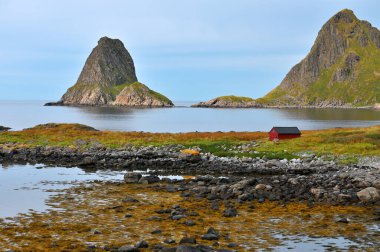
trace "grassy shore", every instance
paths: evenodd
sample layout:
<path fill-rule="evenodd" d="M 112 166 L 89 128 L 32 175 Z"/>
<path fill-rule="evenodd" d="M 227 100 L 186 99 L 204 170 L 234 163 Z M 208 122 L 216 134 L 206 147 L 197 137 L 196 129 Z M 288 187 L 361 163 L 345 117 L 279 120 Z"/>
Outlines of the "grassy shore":
<path fill-rule="evenodd" d="M 240 156 L 255 157 L 264 155 L 269 158 L 291 158 L 303 153 L 312 153 L 318 155 L 342 155 L 347 156 L 349 161 L 356 156 L 380 156 L 380 126 L 376 126 L 364 128 L 339 128 L 323 130 L 302 131 L 302 137 L 295 139 L 280 141 L 276 143 L 268 141 L 267 132 L 213 132 L 167 133 L 123 132 L 97 131 L 87 126 L 76 124 L 47 124 L 20 131 L 0 132 L 0 144 L 8 144 L 12 143 L 15 148 L 20 147 L 50 146 L 59 147 L 80 148 L 84 149 L 96 146 L 103 146 L 109 148 L 122 148 L 128 145 L 139 146 L 146 146 L 150 145 L 159 146 L 174 144 L 180 144 L 187 148 L 199 147 L 202 152 L 210 152 L 219 156 Z"/>

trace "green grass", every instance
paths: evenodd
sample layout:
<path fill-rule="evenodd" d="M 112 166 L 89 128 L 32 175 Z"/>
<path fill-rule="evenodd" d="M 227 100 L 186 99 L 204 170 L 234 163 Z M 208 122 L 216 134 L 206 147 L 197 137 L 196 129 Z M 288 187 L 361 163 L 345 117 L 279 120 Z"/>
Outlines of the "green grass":
<path fill-rule="evenodd" d="M 216 98 L 216 99 L 226 101 L 241 103 L 250 102 L 254 102 L 255 100 L 249 97 L 245 97 L 239 96 L 230 95 L 228 96 L 221 96 Z"/>
<path fill-rule="evenodd" d="M 13 148 L 21 148 L 39 146 L 54 146 L 84 149 L 100 145 L 110 148 L 124 148 L 129 145 L 139 146 L 183 145 L 183 148 L 199 147 L 204 152 L 212 153 L 218 156 L 256 157 L 279 158 L 285 158 L 290 159 L 296 157 L 301 153 L 312 153 L 318 155 L 332 155 L 343 156 L 342 163 L 355 161 L 358 156 L 380 156 L 380 125 L 367 128 L 356 128 L 303 131 L 300 138 L 280 141 L 276 143 L 268 141 L 268 136 L 266 132 L 223 132 L 159 133 L 97 131 L 90 127 L 75 124 L 48 124 L 21 131 L 0 132 L 0 147 Z M 237 151 L 241 145 L 249 146 L 241 152 Z"/>

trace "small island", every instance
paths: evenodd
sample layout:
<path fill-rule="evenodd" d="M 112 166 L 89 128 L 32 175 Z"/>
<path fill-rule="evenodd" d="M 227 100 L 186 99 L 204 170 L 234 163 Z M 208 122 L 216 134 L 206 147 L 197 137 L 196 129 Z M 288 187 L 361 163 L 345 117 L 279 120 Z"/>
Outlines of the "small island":
<path fill-rule="evenodd" d="M 248 97 L 244 97 L 231 95 L 229 96 L 223 96 L 215 98 L 205 102 L 201 102 L 196 104 L 194 104 L 190 107 L 209 108 L 249 108 L 260 107 L 260 103 L 259 105 L 254 99 Z"/>
<path fill-rule="evenodd" d="M 139 82 L 136 76 L 134 63 L 132 58 L 129 53 L 120 40 L 106 37 L 102 37 L 87 59 L 82 71 L 75 85 L 68 89 L 62 97 L 60 101 L 47 103 L 46 106 L 61 105 L 76 105 L 99 106 L 116 106 L 139 107 L 173 107 L 172 101 L 165 96 L 148 88 L 147 86 Z"/>

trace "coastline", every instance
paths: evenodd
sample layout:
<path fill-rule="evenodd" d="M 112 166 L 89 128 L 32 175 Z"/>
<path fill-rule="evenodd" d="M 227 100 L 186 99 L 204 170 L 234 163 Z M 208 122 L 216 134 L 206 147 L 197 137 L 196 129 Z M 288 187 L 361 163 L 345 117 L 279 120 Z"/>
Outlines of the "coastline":
<path fill-rule="evenodd" d="M 17 132 L 4 132 L 0 134 L 0 163 L 41 163 L 54 166 L 77 167 L 90 170 L 111 169 L 128 171 L 141 170 L 150 170 L 152 174 L 190 175 L 191 176 L 204 175 L 216 177 L 223 176 L 234 178 L 241 182 L 245 179 L 256 178 L 256 183 L 248 183 L 248 187 L 257 184 L 269 185 L 268 199 L 283 200 L 288 199 L 315 202 L 320 201 L 335 204 L 380 204 L 380 161 L 378 133 L 379 126 L 367 128 L 343 129 L 335 129 L 315 131 L 305 131 L 301 138 L 274 143 L 267 140 L 266 133 L 261 132 L 199 133 L 166 134 L 133 132 L 103 132 L 84 125 L 56 124 L 47 124 Z M 363 190 L 372 190 L 374 194 L 366 199 L 361 199 L 357 194 Z M 316 196 L 316 192 L 325 193 L 325 197 Z M 357 142 L 356 137 L 363 138 L 362 142 Z M 369 144 L 373 145 L 373 152 L 369 148 Z M 321 143 L 321 136 L 327 142 Z M 329 148 L 337 153 L 329 152 Z M 257 195 L 253 199 L 260 199 Z M 362 151 L 367 157 L 361 155 Z M 233 195 L 237 198 L 241 195 Z M 192 149 L 189 153 L 188 148 Z"/>
<path fill-rule="evenodd" d="M 123 180 L 111 181 L 96 180 L 73 185 L 67 189 L 59 190 L 45 201 L 52 208 L 43 212 L 30 211 L 11 218 L 0 219 L 0 230 L 7 230 L 0 233 L 0 248 L 27 251 L 37 248 L 48 250 L 55 249 L 90 251 L 224 251 L 269 250 L 283 245 L 293 235 L 297 235 L 301 224 L 306 237 L 318 237 L 319 243 L 332 237 L 354 237 L 359 240 L 349 248 L 364 249 L 361 240 L 377 234 L 370 228 L 380 219 L 380 155 L 377 147 L 368 152 L 369 143 L 378 144 L 379 126 L 367 128 L 311 131 L 306 131 L 301 138 L 275 143 L 266 141 L 266 132 L 236 132 L 168 134 L 133 132 L 112 132 L 100 131 L 84 125 L 48 124 L 16 132 L 0 132 L 0 164 L 32 164 L 71 167 L 77 167 L 90 172 L 101 169 L 125 171 Z M 303 144 L 310 142 L 324 150 L 331 147 L 330 156 Z M 354 136 L 362 136 L 364 145 L 356 144 Z M 375 237 L 369 248 L 378 245 Z M 251 236 L 261 239 L 259 244 Z M 300 153 L 297 145 L 305 151 Z M 173 179 L 166 175 L 177 175 Z M 323 138 L 328 142 L 322 145 Z M 278 238 L 279 230 L 283 235 Z M 342 146 L 336 143 L 345 142 Z"/>

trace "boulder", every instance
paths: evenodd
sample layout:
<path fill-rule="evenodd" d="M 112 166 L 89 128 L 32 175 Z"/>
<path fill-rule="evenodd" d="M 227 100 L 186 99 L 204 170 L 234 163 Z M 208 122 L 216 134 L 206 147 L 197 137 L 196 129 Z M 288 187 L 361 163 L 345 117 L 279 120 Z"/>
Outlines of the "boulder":
<path fill-rule="evenodd" d="M 378 191 L 375 187 L 368 187 L 364 189 L 358 192 L 357 191 L 357 195 L 360 201 L 365 202 L 375 202 L 380 200 L 380 195 Z"/>
<path fill-rule="evenodd" d="M 124 179 L 125 183 L 138 183 L 141 178 L 142 178 L 142 175 L 139 173 L 129 172 L 124 175 Z"/>

